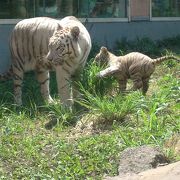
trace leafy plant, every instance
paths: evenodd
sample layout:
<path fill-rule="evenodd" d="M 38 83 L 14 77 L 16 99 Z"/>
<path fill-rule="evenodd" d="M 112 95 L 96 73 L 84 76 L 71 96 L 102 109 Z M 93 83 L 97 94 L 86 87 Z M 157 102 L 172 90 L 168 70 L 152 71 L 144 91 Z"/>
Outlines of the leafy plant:
<path fill-rule="evenodd" d="M 112 84 L 114 81 L 113 77 L 109 77 L 104 80 L 97 77 L 97 73 L 98 75 L 99 71 L 101 71 L 103 67 L 99 67 L 94 61 L 94 59 L 91 59 L 91 61 L 89 63 L 81 76 L 81 81 L 79 82 L 78 83 L 80 91 L 82 90 L 86 90 L 92 94 L 102 96 L 107 93 L 107 90 L 108 92 L 110 88 L 111 89 Z"/>

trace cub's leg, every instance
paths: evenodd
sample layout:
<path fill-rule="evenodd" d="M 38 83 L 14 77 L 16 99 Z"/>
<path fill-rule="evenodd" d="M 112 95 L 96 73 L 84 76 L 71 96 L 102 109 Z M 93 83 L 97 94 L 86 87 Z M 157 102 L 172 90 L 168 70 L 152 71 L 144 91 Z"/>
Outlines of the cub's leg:
<path fill-rule="evenodd" d="M 49 86 L 49 72 L 46 70 L 39 70 L 35 71 L 37 72 L 37 79 L 40 84 L 40 87 L 42 96 L 46 102 L 47 101 L 48 103 L 52 103 L 53 101 L 53 100 L 50 95 Z"/>
<path fill-rule="evenodd" d="M 73 103 L 71 93 L 71 76 L 70 72 L 67 71 L 63 69 L 63 66 L 60 66 L 56 67 L 56 76 L 58 88 L 58 93 L 60 97 L 61 103 L 66 106 L 72 106 Z"/>
<path fill-rule="evenodd" d="M 119 91 L 120 93 L 124 93 L 126 89 L 127 83 L 127 79 L 118 79 L 119 87 Z"/>
<path fill-rule="evenodd" d="M 149 87 L 149 81 L 150 77 L 147 77 L 142 79 L 143 83 L 142 91 L 143 95 L 145 95 Z"/>
<path fill-rule="evenodd" d="M 13 68 L 13 72 L 14 76 L 13 79 L 14 91 L 14 95 L 15 103 L 18 105 L 22 105 L 22 86 L 24 74 L 23 70 L 17 65 L 14 65 Z"/>
<path fill-rule="evenodd" d="M 134 79 L 133 81 L 133 85 L 132 90 L 135 91 L 142 88 L 143 84 L 141 79 Z"/>
<path fill-rule="evenodd" d="M 142 88 L 143 86 L 143 84 L 141 76 L 139 73 L 137 73 L 135 74 L 130 76 L 131 80 L 132 78 L 133 84 L 132 90 L 135 91 Z"/>
<path fill-rule="evenodd" d="M 97 77 L 102 77 L 100 78 L 104 77 L 115 74 L 116 73 L 119 71 L 119 66 L 111 66 L 101 71 L 97 74 Z"/>

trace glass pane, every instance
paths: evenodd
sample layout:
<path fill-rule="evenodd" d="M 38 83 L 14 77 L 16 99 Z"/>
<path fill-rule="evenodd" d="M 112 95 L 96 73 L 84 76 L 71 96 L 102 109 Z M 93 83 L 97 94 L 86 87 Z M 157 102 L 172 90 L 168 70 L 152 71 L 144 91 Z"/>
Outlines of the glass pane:
<path fill-rule="evenodd" d="M 180 17 L 180 0 L 152 0 L 152 17 Z"/>
<path fill-rule="evenodd" d="M 77 16 L 78 12 L 77 14 L 78 8 L 78 0 L 56 0 L 57 4 L 57 11 L 58 17 L 62 17 L 61 18 L 66 16 L 70 16 L 72 15 Z"/>
<path fill-rule="evenodd" d="M 78 7 L 79 1 L 77 0 L 36 0 L 35 7 L 35 16 L 47 16 L 51 17 L 60 18 L 67 16 L 74 15 L 74 16 L 78 16 Z"/>
<path fill-rule="evenodd" d="M 127 16 L 126 9 L 126 0 L 90 0 L 89 3 L 89 16 L 92 17 L 100 18 L 107 17 L 125 17 Z"/>
<path fill-rule="evenodd" d="M 33 4 L 32 3 L 28 3 L 28 1 L 26 0 L 15 0 L 17 1 L 11 0 L 0 0 L 0 18 L 3 19 L 20 18 L 26 18 L 31 16 L 31 12 L 29 10 L 33 8 Z"/>
<path fill-rule="evenodd" d="M 78 15 L 77 13 L 78 17 L 84 18 L 87 18 L 89 13 L 89 0 L 79 0 L 78 7 Z"/>
<path fill-rule="evenodd" d="M 45 16 L 50 17 L 61 18 L 66 16 L 71 15 L 81 18 L 82 17 L 94 17 L 98 18 L 98 17 L 102 18 L 109 17 L 127 17 L 127 6 L 126 1 L 128 0 L 15 0 L 0 0 L 0 18 L 3 19 L 7 19 L 26 18 L 38 16 Z"/>
<path fill-rule="evenodd" d="M 53 17 L 57 17 L 57 9 L 56 0 L 35 0 L 35 16 L 42 16 Z"/>

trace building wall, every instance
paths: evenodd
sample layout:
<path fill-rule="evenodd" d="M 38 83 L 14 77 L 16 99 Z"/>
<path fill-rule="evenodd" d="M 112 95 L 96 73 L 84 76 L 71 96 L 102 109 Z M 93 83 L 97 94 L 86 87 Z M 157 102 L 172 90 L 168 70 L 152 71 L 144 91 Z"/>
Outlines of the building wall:
<path fill-rule="evenodd" d="M 100 46 L 101 45 L 104 45 L 110 47 L 108 48 L 113 48 L 115 44 L 117 41 L 123 39 L 121 38 L 125 38 L 128 40 L 135 40 L 136 38 L 140 38 L 147 37 L 153 40 L 159 40 L 164 38 L 173 37 L 179 35 L 180 35 L 180 23 L 179 21 L 165 22 L 156 22 L 144 21 L 140 23 L 139 22 L 135 22 L 127 23 L 129 22 L 113 23 L 99 23 L 89 24 L 87 28 L 90 32 L 91 36 L 93 42 L 98 42 Z"/>
<path fill-rule="evenodd" d="M 104 23 L 100 22 L 90 23 L 90 22 L 85 25 L 89 32 L 91 36 L 92 40 L 93 43 L 97 43 L 101 46 L 103 45 L 109 47 L 109 48 L 113 48 L 116 42 L 117 41 L 123 39 L 121 38 L 125 38 L 128 40 L 133 40 L 137 38 L 140 38 L 147 37 L 153 40 L 157 40 L 165 38 L 172 37 L 179 35 L 180 35 L 180 21 L 144 21 L 138 22 L 140 21 L 135 21 L 133 22 L 114 22 Z M 0 25 L 0 73 L 2 73 L 7 70 L 8 67 L 10 63 L 10 55 L 8 45 L 9 37 L 14 25 Z"/>
<path fill-rule="evenodd" d="M 10 60 L 9 45 L 8 45 L 10 33 L 13 30 L 11 29 L 15 26 L 9 25 L 0 25 L 0 73 L 1 73 L 7 70 L 10 64 Z"/>

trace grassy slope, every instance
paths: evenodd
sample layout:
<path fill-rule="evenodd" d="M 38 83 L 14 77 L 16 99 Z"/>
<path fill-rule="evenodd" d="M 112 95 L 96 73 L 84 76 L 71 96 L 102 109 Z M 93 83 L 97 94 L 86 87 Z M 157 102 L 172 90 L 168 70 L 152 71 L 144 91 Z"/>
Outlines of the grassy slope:
<path fill-rule="evenodd" d="M 81 105 L 85 106 L 82 111 L 77 110 L 71 111 L 62 109 L 59 104 L 49 105 L 42 104 L 38 84 L 34 82 L 33 75 L 28 73 L 25 81 L 23 99 L 26 104 L 22 107 L 18 107 L 12 105 L 13 99 L 11 88 L 12 88 L 12 82 L 0 83 L 0 100 L 1 104 L 0 109 L 0 179 L 59 179 L 101 179 L 105 174 L 112 175 L 117 174 L 117 169 L 118 159 L 122 150 L 131 146 L 136 146 L 144 144 L 150 144 L 157 145 L 163 148 L 164 141 L 174 134 L 179 132 L 180 128 L 180 123 L 178 118 L 180 106 L 179 101 L 179 89 L 180 85 L 178 79 L 179 64 L 169 62 L 159 66 L 151 79 L 150 88 L 146 97 L 144 97 L 138 92 L 131 93 L 124 97 L 116 95 L 113 99 L 111 93 L 106 91 L 111 84 L 116 85 L 112 78 L 100 81 L 95 78 L 98 68 L 91 64 L 87 68 L 85 72 L 86 77 L 82 77 L 82 82 L 83 86 L 82 91 L 84 99 L 80 100 Z M 98 131 L 98 133 L 87 136 L 80 134 L 77 139 L 72 132 L 72 125 L 82 117 L 89 113 L 89 119 L 96 117 L 100 121 L 107 123 L 112 122 L 112 124 L 104 130 Z M 143 42 L 146 48 L 148 43 L 149 50 L 145 49 L 151 56 L 156 56 L 168 48 L 163 46 L 157 47 L 146 39 Z M 169 43 L 169 49 L 174 53 L 180 55 L 178 48 L 180 41 L 168 40 L 165 44 Z M 52 129 L 47 129 L 46 123 L 51 120 L 57 121 L 57 125 Z M 54 98 L 57 92 L 56 83 L 51 83 L 51 90 Z M 180 158 L 175 157 L 170 149 L 166 149 L 167 155 L 173 160 Z M 137 44 L 133 47 L 129 44 L 127 49 L 134 49 Z M 51 81 L 55 82 L 53 76 Z M 123 52 L 128 51 L 123 48 Z M 118 48 L 121 48 L 121 43 Z M 112 89 L 113 94 L 114 96 L 114 90 Z"/>

